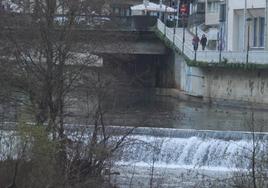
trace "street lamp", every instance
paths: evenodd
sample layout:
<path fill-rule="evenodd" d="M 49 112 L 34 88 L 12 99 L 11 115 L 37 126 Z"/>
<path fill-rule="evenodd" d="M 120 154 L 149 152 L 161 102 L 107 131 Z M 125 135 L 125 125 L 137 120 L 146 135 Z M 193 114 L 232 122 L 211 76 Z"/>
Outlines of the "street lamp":
<path fill-rule="evenodd" d="M 222 45 L 223 41 L 222 37 L 223 39 L 222 34 L 222 25 L 220 21 L 220 31 L 219 42 L 218 46 L 219 50 L 219 63 L 221 63 L 222 59 L 222 49 L 223 43 Z"/>
<path fill-rule="evenodd" d="M 268 48 L 268 0 L 266 0 L 265 13 L 265 37 L 264 35 L 265 41 L 264 39 L 265 43 L 265 49 L 267 52 Z"/>
<path fill-rule="evenodd" d="M 188 5 L 184 2 L 180 5 L 179 9 L 181 21 L 183 29 L 183 35 L 182 50 L 182 54 L 184 54 L 185 38 L 185 29 L 186 21 L 189 9 L 188 11 Z"/>
<path fill-rule="evenodd" d="M 179 23 L 179 15 L 180 9 L 179 11 L 180 7 L 180 0 L 177 0 L 177 15 L 176 28 L 178 27 Z"/>
<path fill-rule="evenodd" d="M 219 54 L 219 63 L 221 63 L 222 59 L 222 55 L 223 45 L 224 41 L 223 43 L 223 27 L 225 28 L 226 12 L 226 3 L 222 3 L 221 5 L 220 3 L 220 7 L 219 22 L 220 29 L 219 38 L 218 46 Z"/>
<path fill-rule="evenodd" d="M 184 14 L 182 17 L 183 31 L 183 41 L 182 50 L 182 54 L 184 54 L 185 38 L 185 29 L 186 21 L 186 17 Z"/>
<path fill-rule="evenodd" d="M 163 0 L 160 0 L 159 5 L 160 3 L 160 8 L 159 19 L 162 20 L 162 8 Z"/>
<path fill-rule="evenodd" d="M 249 17 L 246 19 L 248 27 L 247 38 L 247 44 L 246 59 L 246 64 L 248 64 L 249 55 L 250 41 L 250 21 L 253 19 Z"/>
<path fill-rule="evenodd" d="M 194 12 L 195 16 L 194 16 L 195 30 L 195 36 L 196 38 L 198 34 L 197 33 L 197 0 L 195 0 L 194 3 L 195 7 L 194 5 Z M 194 61 L 196 61 L 197 57 L 197 48 L 195 48 L 194 53 L 195 51 L 194 56 Z"/>
<path fill-rule="evenodd" d="M 178 6 L 176 7 L 175 4 L 172 4 L 175 6 L 171 6 L 173 9 L 174 7 L 174 11 L 172 16 L 173 20 L 173 30 L 174 28 L 173 33 L 173 44 L 175 44 L 175 37 L 177 24 L 176 17 L 177 14 L 178 16 Z M 170 3 L 172 5 L 171 0 Z M 175 9 L 175 7 L 177 8 Z"/>

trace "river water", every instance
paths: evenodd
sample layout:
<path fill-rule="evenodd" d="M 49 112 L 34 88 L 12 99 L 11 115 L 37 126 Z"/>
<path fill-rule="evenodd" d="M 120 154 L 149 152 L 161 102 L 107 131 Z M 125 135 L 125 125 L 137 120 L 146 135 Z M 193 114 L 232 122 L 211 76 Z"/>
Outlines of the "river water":
<path fill-rule="evenodd" d="M 156 127 L 169 128 L 184 129 L 207 130 L 252 131 L 254 125 L 255 131 L 268 131 L 268 126 L 265 126 L 268 121 L 267 110 L 254 110 L 217 105 L 211 105 L 204 103 L 189 102 L 167 97 L 161 97 L 157 96 L 142 98 L 132 96 L 131 99 L 120 102 L 106 114 L 107 124 L 114 125 L 122 125 L 144 127 Z"/>
<path fill-rule="evenodd" d="M 268 131 L 267 123 L 268 119 L 267 110 L 253 110 L 221 105 L 211 105 L 204 103 L 190 102 L 168 97 L 156 96 L 149 92 L 145 93 L 134 92 L 127 95 L 114 97 L 108 104 L 105 109 L 105 124 L 113 126 L 133 126 L 138 127 L 130 138 L 139 142 L 126 146 L 121 153 L 114 169 L 115 172 L 120 172 L 120 175 L 113 176 L 114 180 L 122 187 L 179 187 L 183 188 L 200 187 L 231 187 L 224 180 L 232 177 L 234 173 L 241 172 L 248 172 L 251 167 L 251 161 L 248 159 L 252 152 L 252 131 L 257 132 L 263 132 Z M 257 133 L 259 139 L 265 143 L 260 150 L 259 155 L 265 156 L 262 151 L 266 151 L 266 142 L 268 139 L 266 133 L 261 134 Z M 78 110 L 76 114 L 83 114 L 82 110 Z M 78 109 L 84 109 L 82 103 Z M 70 119 L 69 123 L 76 122 Z"/>
<path fill-rule="evenodd" d="M 261 132 L 256 134 L 261 142 L 265 143 L 260 150 L 260 155 L 264 156 L 265 154 L 261 152 L 266 150 L 266 145 L 268 138 L 266 134 L 268 118 L 266 110 L 254 110 L 217 105 L 211 105 L 203 103 L 196 103 L 184 101 L 172 98 L 154 96 L 141 99 L 137 97 L 132 97 L 137 100 L 129 100 L 123 102 L 115 109 L 107 114 L 108 119 L 106 123 L 110 125 L 120 125 L 146 127 L 148 128 L 139 128 L 134 138 L 142 142 L 142 144 L 134 145 L 124 149 L 121 156 L 121 160 L 115 170 L 119 171 L 122 175 L 115 177 L 115 181 L 120 182 L 122 187 L 162 187 L 180 187 L 184 188 L 197 187 L 230 187 L 230 182 L 226 183 L 225 179 L 232 178 L 235 173 L 240 172 L 248 172 L 251 167 L 251 161 L 248 159 L 252 154 L 253 147 L 252 142 L 252 131 Z"/>
<path fill-rule="evenodd" d="M 211 105 L 203 103 L 189 102 L 167 97 L 162 97 L 148 94 L 135 93 L 125 96 L 121 96 L 108 101 L 106 105 L 105 124 L 116 127 L 121 126 L 127 127 L 127 129 L 132 126 L 138 127 L 129 138 L 134 144 L 127 145 L 119 152 L 113 171 L 121 173 L 110 177 L 121 187 L 179 187 L 183 188 L 200 187 L 230 187 L 225 183 L 220 183 L 227 178 L 231 178 L 234 173 L 239 172 L 247 172 L 251 167 L 251 162 L 248 156 L 251 156 L 252 150 L 252 131 L 258 132 L 254 136 L 262 143 L 258 149 L 257 156 L 264 156 L 265 154 L 268 137 L 267 133 L 268 129 L 266 125 L 268 121 L 267 111 L 263 110 L 253 110 L 216 105 Z M 84 124 L 88 123 L 85 117 L 85 104 L 83 101 L 75 109 L 72 116 L 68 117 L 66 123 Z"/>

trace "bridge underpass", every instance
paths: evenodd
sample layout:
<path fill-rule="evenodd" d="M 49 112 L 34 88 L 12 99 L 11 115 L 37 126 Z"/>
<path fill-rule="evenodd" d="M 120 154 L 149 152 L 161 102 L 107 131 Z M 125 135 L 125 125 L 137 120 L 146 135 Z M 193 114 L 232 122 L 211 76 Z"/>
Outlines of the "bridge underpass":
<path fill-rule="evenodd" d="M 153 31 L 95 31 L 83 31 L 77 34 L 76 44 L 74 46 L 74 51 L 81 52 L 89 52 L 97 54 L 136 54 L 157 55 L 162 55 L 166 54 L 168 50 L 161 40 L 157 37 Z"/>
<path fill-rule="evenodd" d="M 174 74 L 174 60 L 172 60 L 170 55 L 171 51 L 165 45 L 156 35 L 154 31 L 149 27 L 146 24 L 144 28 L 130 26 L 132 27 L 123 30 L 119 28 L 98 28 L 96 29 L 81 27 L 74 28 L 74 32 L 71 39 L 72 43 L 71 49 L 72 53 L 77 53 L 94 54 L 103 58 L 103 68 L 107 67 L 110 71 L 118 68 L 122 71 L 127 71 L 129 79 L 125 79 L 127 83 L 134 83 L 137 85 L 144 87 L 175 87 Z M 1 41 L 4 43 L 7 42 L 5 36 L 13 33 L 15 34 L 19 34 L 19 43 L 25 44 L 32 43 L 39 37 L 35 30 L 27 27 L 17 28 L 13 28 L 9 28 L 0 32 Z M 55 39 L 59 40 L 61 29 L 56 30 L 54 31 Z M 120 74 L 117 70 L 117 77 L 120 78 Z M 21 32 L 18 33 L 17 29 Z"/>

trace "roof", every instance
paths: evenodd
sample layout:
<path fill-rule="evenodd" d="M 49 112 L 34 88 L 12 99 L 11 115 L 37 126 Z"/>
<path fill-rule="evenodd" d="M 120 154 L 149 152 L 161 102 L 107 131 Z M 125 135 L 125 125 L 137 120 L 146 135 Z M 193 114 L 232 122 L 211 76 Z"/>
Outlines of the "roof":
<path fill-rule="evenodd" d="M 142 11 L 146 10 L 148 11 L 163 12 L 176 12 L 176 9 L 175 9 L 171 7 L 169 7 L 163 4 L 162 5 L 150 2 L 149 2 L 147 6 L 146 7 L 144 3 L 142 4 L 136 5 L 131 7 L 132 12 L 133 10 L 138 11 Z"/>

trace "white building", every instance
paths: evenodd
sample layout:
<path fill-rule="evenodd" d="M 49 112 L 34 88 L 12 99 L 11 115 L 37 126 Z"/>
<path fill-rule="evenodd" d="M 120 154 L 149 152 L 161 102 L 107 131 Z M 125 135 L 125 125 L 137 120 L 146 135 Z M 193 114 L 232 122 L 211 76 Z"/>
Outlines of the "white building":
<path fill-rule="evenodd" d="M 227 16 L 228 38 L 227 36 L 228 42 L 227 49 L 230 50 L 237 51 L 246 50 L 247 46 L 247 39 L 249 36 L 249 45 L 251 50 L 263 50 L 265 45 L 265 8 L 266 4 L 265 0 L 229 0 L 227 3 L 228 8 L 227 12 Z M 251 21 L 247 21 L 247 18 L 250 18 Z M 249 34 L 248 32 L 249 29 Z"/>
<path fill-rule="evenodd" d="M 158 4 L 147 1 L 143 1 L 143 3 L 138 5 L 132 6 L 131 9 L 131 15 L 145 15 L 158 16 L 158 15 L 160 12 L 165 13 L 176 13 L 176 9 L 167 6 L 163 4 Z"/>
<path fill-rule="evenodd" d="M 218 26 L 219 22 L 219 18 L 220 6 L 221 1 L 225 1 L 223 0 L 206 0 L 205 5 L 206 3 L 205 8 L 205 24 L 209 26 Z"/>
<path fill-rule="evenodd" d="M 218 28 L 219 34 L 221 29 L 222 31 L 223 50 L 238 51 L 246 51 L 249 37 L 249 44 L 250 50 L 263 50 L 265 46 L 265 29 L 265 14 L 266 0 L 206 0 L 206 4 L 205 25 L 211 28 Z M 220 24 L 220 8 L 223 4 L 225 13 L 224 18 Z"/>

